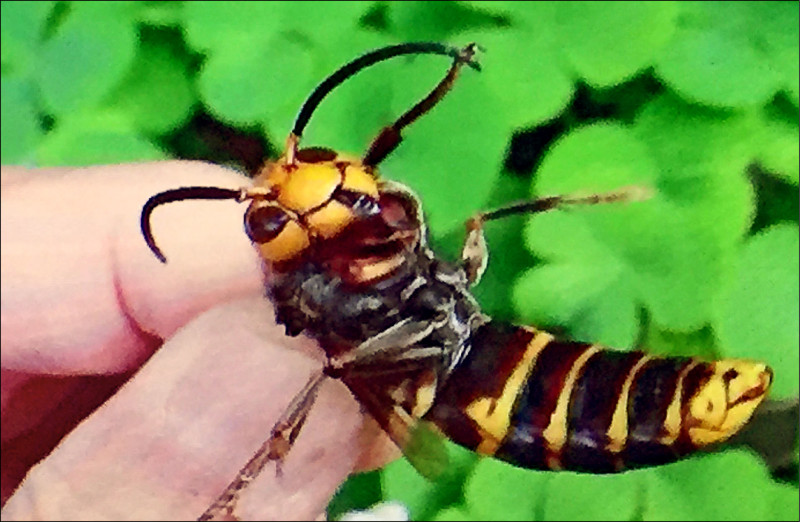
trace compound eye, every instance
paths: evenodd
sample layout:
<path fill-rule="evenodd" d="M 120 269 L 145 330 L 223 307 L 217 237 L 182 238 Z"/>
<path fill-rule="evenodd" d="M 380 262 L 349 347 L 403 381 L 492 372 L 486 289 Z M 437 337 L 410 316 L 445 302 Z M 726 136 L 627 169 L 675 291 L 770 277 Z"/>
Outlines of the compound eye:
<path fill-rule="evenodd" d="M 268 205 L 266 206 L 251 206 L 245 214 L 245 229 L 248 236 L 254 243 L 263 244 L 271 241 L 277 237 L 291 219 L 284 210 L 274 205 Z"/>

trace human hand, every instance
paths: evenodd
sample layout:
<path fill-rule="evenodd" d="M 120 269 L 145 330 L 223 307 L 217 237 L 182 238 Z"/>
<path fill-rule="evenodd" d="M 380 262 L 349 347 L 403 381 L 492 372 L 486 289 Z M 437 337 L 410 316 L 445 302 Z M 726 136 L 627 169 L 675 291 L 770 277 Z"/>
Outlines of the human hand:
<path fill-rule="evenodd" d="M 248 180 L 228 170 L 201 162 L 175 162 L 32 171 L 4 167 L 2 171 L 2 443 L 3 519 L 188 519 L 201 515 L 265 439 L 278 416 L 321 363 L 318 347 L 304 338 L 286 338 L 263 294 L 262 276 L 256 254 L 242 230 L 242 207 L 231 202 L 184 202 L 159 208 L 153 215 L 153 232 L 170 262 L 164 266 L 149 252 L 139 231 L 139 211 L 149 196 L 165 189 L 188 185 L 243 186 Z M 320 516 L 333 492 L 352 470 L 376 467 L 396 452 L 372 421 L 365 422 L 354 399 L 339 381 L 325 382 L 310 417 L 283 466 L 280 479 L 269 465 L 241 498 L 238 514 L 241 518 L 310 519 Z"/>

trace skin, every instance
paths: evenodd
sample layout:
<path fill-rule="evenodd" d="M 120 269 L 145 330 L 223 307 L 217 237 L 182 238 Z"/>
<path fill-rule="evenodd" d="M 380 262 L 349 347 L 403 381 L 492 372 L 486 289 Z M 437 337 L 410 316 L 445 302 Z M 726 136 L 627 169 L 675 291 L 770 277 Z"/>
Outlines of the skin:
<path fill-rule="evenodd" d="M 230 202 L 181 202 L 159 208 L 153 215 L 153 231 L 169 262 L 163 266 L 148 250 L 139 231 L 139 212 L 149 195 L 188 184 L 237 188 L 249 182 L 232 171 L 205 163 L 172 161 L 147 164 L 30 170 L 2 167 L 2 263 L 2 519 L 190 519 L 200 516 L 266 438 L 275 420 L 321 362 L 320 350 L 308 338 L 286 338 L 265 298 L 259 259 L 242 230 L 243 206 Z M 346 388 L 338 381 L 327 381 L 278 478 L 272 463 L 242 496 L 237 513 L 243 519 L 320 519 L 332 494 L 352 471 L 375 468 L 398 454 L 372 420 L 365 418 Z"/>

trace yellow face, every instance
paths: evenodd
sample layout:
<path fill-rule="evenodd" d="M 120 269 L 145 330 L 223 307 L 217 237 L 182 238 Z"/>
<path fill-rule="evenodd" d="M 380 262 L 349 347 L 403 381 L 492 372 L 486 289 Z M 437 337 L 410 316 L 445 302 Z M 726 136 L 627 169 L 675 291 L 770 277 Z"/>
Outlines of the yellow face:
<path fill-rule="evenodd" d="M 297 152 L 294 162 L 290 164 L 283 158 L 267 165 L 256 179 L 253 193 L 264 191 L 254 198 L 245 216 L 245 226 L 249 237 L 258 246 L 262 256 L 267 262 L 279 262 L 292 259 L 304 251 L 317 239 L 327 239 L 335 236 L 354 220 L 378 213 L 378 185 L 374 175 L 363 166 L 359 160 L 343 156 L 326 149 L 306 149 Z"/>
<path fill-rule="evenodd" d="M 738 431 L 750 418 L 756 408 L 766 396 L 772 381 L 772 372 L 765 364 L 735 359 L 725 359 L 711 363 L 713 374 L 688 401 L 687 429 L 690 438 L 697 447 L 725 440 Z"/>

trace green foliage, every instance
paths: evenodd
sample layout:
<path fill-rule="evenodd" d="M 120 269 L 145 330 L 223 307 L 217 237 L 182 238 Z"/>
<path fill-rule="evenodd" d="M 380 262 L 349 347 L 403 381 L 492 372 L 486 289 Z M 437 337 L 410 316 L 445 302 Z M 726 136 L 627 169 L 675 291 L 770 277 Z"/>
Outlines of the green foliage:
<path fill-rule="evenodd" d="M 647 282 L 634 280 L 630 273 L 642 247 L 640 235 L 650 233 L 648 244 L 658 249 L 665 229 L 654 225 L 664 212 L 652 201 L 645 204 L 587 206 L 570 211 L 545 214 L 529 221 L 524 236 L 527 246 L 548 263 L 538 265 L 525 272 L 514 288 L 514 300 L 523 318 L 534 324 L 570 324 L 578 338 L 590 338 L 610 345 L 623 347 L 631 345 L 638 332 L 635 303 L 636 295 Z M 578 129 L 557 142 L 543 161 L 537 177 L 538 192 L 544 194 L 564 194 L 601 192 L 631 186 L 653 186 L 655 167 L 641 144 L 621 125 L 604 123 Z M 648 274 L 664 271 L 667 278 L 672 275 L 672 264 L 662 258 L 643 258 Z M 670 245 L 671 237 L 662 240 Z"/>
<path fill-rule="evenodd" d="M 773 499 L 783 493 L 784 486 L 772 482 L 764 466 L 751 455 L 741 452 L 731 452 L 721 455 L 711 455 L 666 466 L 645 476 L 647 502 L 644 503 L 643 520 L 769 520 L 778 519 L 789 512 L 786 507 L 773 505 Z M 694 480 L 687 479 L 694 476 Z"/>
<path fill-rule="evenodd" d="M 790 2 L 742 2 L 725 5 L 723 14 L 717 6 L 703 3 L 687 6 L 676 28 L 676 34 L 668 52 L 659 57 L 655 64 L 658 75 L 677 91 L 688 98 L 708 105 L 724 107 L 744 107 L 766 103 L 777 90 L 785 89 L 797 104 L 798 96 L 797 7 Z"/>
<path fill-rule="evenodd" d="M 137 129 L 141 129 L 144 133 L 156 135 L 166 133 L 182 125 L 188 117 L 197 101 L 195 92 L 184 50 L 167 35 L 152 32 L 150 38 L 141 42 L 139 50 L 131 66 L 118 86 L 107 95 L 104 104 L 109 110 L 129 116 Z"/>
<path fill-rule="evenodd" d="M 314 85 L 338 66 L 368 50 L 394 42 L 431 39 L 461 44 L 474 40 L 486 48 L 481 74 L 465 70 L 451 96 L 406 132 L 404 145 L 382 165 L 383 175 L 410 185 L 422 198 L 435 244 L 450 254 L 457 252 L 464 220 L 475 211 L 535 195 L 586 194 L 634 186 L 653 193 L 644 201 L 583 207 L 489 224 L 488 237 L 493 257 L 477 296 L 492 315 L 555 328 L 569 336 L 627 348 L 644 343 L 659 353 L 747 357 L 769 361 L 776 373 L 774 395 L 786 397 L 798 394 L 798 6 L 796 2 L 673 3 L 473 2 L 230 2 L 220 3 L 2 2 L 2 163 L 40 166 L 151 160 L 180 155 L 175 145 L 201 136 L 198 121 L 210 117 L 239 132 L 258 133 L 279 150 L 300 106 Z M 451 468 L 436 482 L 424 481 L 405 460 L 392 464 L 380 475 L 346 485 L 331 506 L 332 515 L 383 498 L 404 501 L 415 519 L 459 520 L 480 519 L 748 519 L 797 520 L 797 487 L 774 482 L 756 457 L 739 450 L 700 457 L 673 465 L 610 477 L 530 472 L 450 447 Z M 447 60 L 428 56 L 388 62 L 355 77 L 326 99 L 310 123 L 303 143 L 359 153 L 380 128 L 424 95 L 447 68 Z M 217 160 L 230 154 L 205 144 L 197 158 Z"/>
<path fill-rule="evenodd" d="M 101 97 L 117 84 L 125 73 L 132 65 L 136 50 L 136 35 L 131 5 L 122 3 L 87 2 L 74 5 L 74 13 L 64 19 L 53 36 L 42 42 L 37 56 L 38 62 L 34 73 L 46 110 L 56 116 L 70 114 L 98 103 Z"/>
<path fill-rule="evenodd" d="M 671 39 L 675 30 L 679 7 L 671 2 L 638 2 L 634 4 L 623 2 L 604 3 L 596 2 L 570 2 L 558 7 L 555 18 L 557 35 L 567 58 L 577 74 L 591 84 L 600 87 L 615 85 L 634 76 L 638 72 L 651 64 L 661 50 Z"/>
<path fill-rule="evenodd" d="M 540 514 L 538 507 L 549 478 L 548 474 L 543 472 L 532 472 L 512 467 L 502 462 L 489 459 L 482 459 L 468 478 L 464 488 L 467 501 L 464 507 L 471 515 L 471 519 L 502 520 L 530 520 Z M 502 513 L 497 512 L 496 505 L 505 506 Z"/>
<path fill-rule="evenodd" d="M 446 442 L 450 465 L 443 474 L 433 480 L 425 479 L 404 459 L 391 464 L 383 470 L 383 491 L 386 498 L 403 502 L 409 509 L 412 519 L 419 520 L 425 520 L 434 517 L 439 511 L 448 507 L 462 505 L 465 500 L 464 482 L 466 477 L 470 475 L 477 459 L 476 455 L 469 451 L 454 444 Z"/>
<path fill-rule="evenodd" d="M 799 366 L 797 340 L 800 335 L 797 322 L 799 297 L 798 292 L 798 253 L 800 246 L 797 227 L 784 224 L 780 224 L 761 232 L 746 241 L 735 264 L 734 275 L 727 288 L 721 292 L 716 327 L 721 344 L 729 348 L 731 355 L 766 360 L 779 374 L 772 391 L 775 396 L 792 396 L 798 392 L 798 373 L 789 371 Z M 769 342 L 764 343 L 764 332 L 769 332 Z"/>

